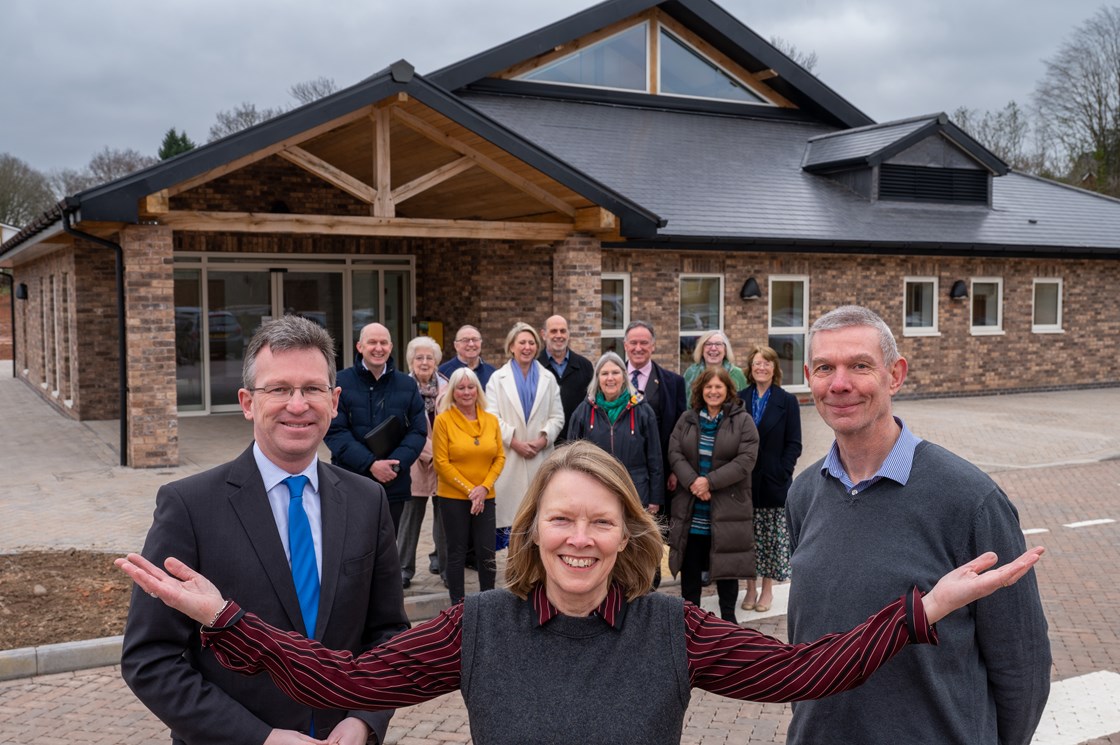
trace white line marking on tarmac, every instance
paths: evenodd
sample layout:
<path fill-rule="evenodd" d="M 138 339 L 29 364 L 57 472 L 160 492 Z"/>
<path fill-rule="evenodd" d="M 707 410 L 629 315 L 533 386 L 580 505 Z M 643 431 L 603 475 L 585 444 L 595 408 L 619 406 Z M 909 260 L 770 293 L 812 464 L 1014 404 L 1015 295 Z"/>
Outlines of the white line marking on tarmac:
<path fill-rule="evenodd" d="M 1115 519 L 1098 519 L 1076 522 L 1063 525 L 1067 528 L 1077 528 L 1116 523 Z"/>
<path fill-rule="evenodd" d="M 1063 680 L 1052 684 L 1049 698 L 1039 726 L 1032 741 L 1032 745 L 1073 745 L 1120 732 L 1120 674 L 1107 671 L 1099 671 L 1093 673 Z"/>
<path fill-rule="evenodd" d="M 1022 530 L 1023 535 L 1032 535 L 1046 533 L 1050 532 L 1049 529 L 1038 528 L 1036 529 L 1026 529 Z"/>

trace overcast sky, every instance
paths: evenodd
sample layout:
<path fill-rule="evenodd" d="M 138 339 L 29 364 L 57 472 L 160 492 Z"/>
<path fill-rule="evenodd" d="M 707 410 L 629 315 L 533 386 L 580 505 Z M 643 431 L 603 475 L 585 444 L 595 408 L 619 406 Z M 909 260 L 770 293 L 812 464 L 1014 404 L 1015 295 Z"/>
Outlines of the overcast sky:
<path fill-rule="evenodd" d="M 326 75 L 346 87 L 404 57 L 423 75 L 593 5 L 592 0 L 328 0 L 320 4 L 290 0 L 3 0 L 0 21 L 0 148 L 42 170 L 83 166 L 102 147 L 134 148 L 154 155 L 165 131 L 172 125 L 202 144 L 216 113 L 248 100 L 260 107 L 291 105 L 290 84 Z M 723 7 L 763 37 L 779 36 L 819 57 L 815 74 L 877 122 L 957 108 L 999 109 L 1012 99 L 1025 106 L 1044 67 L 1064 39 L 1102 5 L 1098 0 L 942 0 L 720 0 Z"/>

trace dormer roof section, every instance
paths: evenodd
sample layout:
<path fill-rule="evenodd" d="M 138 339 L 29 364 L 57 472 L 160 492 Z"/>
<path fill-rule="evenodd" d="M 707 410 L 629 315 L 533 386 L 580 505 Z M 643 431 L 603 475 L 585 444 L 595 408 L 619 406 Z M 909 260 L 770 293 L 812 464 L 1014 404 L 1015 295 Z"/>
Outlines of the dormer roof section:
<path fill-rule="evenodd" d="M 527 84 L 496 80 L 502 73 L 535 58 L 552 53 L 601 30 L 658 11 L 700 38 L 720 56 L 746 72 L 772 92 L 772 98 L 787 102 L 806 116 L 837 126 L 856 127 L 872 124 L 873 120 L 715 3 L 708 0 L 609 0 L 586 10 L 430 74 L 429 80 L 449 90 L 459 90 L 472 87 L 490 91 L 528 94 Z M 619 93 L 617 103 L 652 105 L 669 97 Z M 602 96 L 590 91 L 587 100 L 600 100 Z M 549 93 L 549 86 L 538 84 L 540 93 Z"/>
<path fill-rule="evenodd" d="M 1004 176 L 1010 169 L 1007 164 L 950 121 L 944 112 L 835 132 L 810 138 L 802 166 L 804 170 L 816 173 L 829 173 L 857 168 L 878 166 L 920 142 L 934 136 L 942 136 L 994 176 Z"/>

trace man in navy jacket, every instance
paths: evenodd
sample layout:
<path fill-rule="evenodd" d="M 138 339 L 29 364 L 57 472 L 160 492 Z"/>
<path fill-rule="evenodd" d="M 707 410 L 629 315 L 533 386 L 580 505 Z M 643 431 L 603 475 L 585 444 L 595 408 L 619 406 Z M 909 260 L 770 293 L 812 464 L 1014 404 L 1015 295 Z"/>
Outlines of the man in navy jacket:
<path fill-rule="evenodd" d="M 342 388 L 337 415 L 332 421 L 325 440 L 332 454 L 332 463 L 353 472 L 369 476 L 382 485 L 386 492 L 394 527 L 398 528 L 403 507 L 411 497 L 410 468 L 423 449 L 427 433 L 427 420 L 424 407 L 416 382 L 408 375 L 395 369 L 391 354 L 393 346 L 388 328 L 378 323 L 365 325 L 356 346 L 359 358 L 352 367 L 339 373 L 337 383 Z M 399 419 L 405 435 L 392 451 L 377 458 L 363 440 L 368 433 L 394 414 Z"/>

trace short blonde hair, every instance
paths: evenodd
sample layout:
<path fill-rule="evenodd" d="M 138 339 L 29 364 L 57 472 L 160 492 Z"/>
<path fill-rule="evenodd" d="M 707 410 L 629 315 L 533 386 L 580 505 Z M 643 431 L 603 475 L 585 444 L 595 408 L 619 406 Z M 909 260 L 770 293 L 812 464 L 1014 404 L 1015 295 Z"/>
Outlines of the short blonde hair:
<path fill-rule="evenodd" d="M 477 392 L 476 408 L 481 411 L 487 408 L 487 400 L 483 388 L 476 374 L 469 368 L 464 366 L 454 370 L 450 376 L 444 393 L 438 397 L 436 405 L 437 414 L 443 413 L 451 409 L 454 405 L 454 390 L 464 379 L 469 380 L 474 386 Z"/>
<path fill-rule="evenodd" d="M 544 491 L 554 476 L 563 471 L 582 473 L 594 479 L 618 499 L 623 511 L 623 534 L 628 543 L 618 555 L 610 578 L 620 584 L 629 601 L 646 594 L 651 590 L 654 574 L 663 557 L 662 539 L 657 524 L 643 506 L 628 472 L 617 459 L 596 445 L 586 441 L 573 441 L 559 446 L 541 465 L 523 498 L 512 524 L 506 572 L 506 583 L 509 590 L 524 599 L 532 589 L 546 580 L 544 567 L 537 544 L 538 534 L 537 521 Z"/>
<path fill-rule="evenodd" d="M 725 353 L 724 358 L 730 365 L 735 365 L 735 356 L 730 342 L 727 336 L 721 331 L 716 330 L 703 333 L 697 340 L 693 353 L 694 362 L 699 363 L 703 358 L 703 347 L 706 342 L 714 337 L 723 342 Z"/>
<path fill-rule="evenodd" d="M 514 341 L 519 334 L 523 332 L 528 332 L 533 336 L 539 352 L 543 347 L 543 343 L 539 332 L 529 324 L 518 320 L 513 326 L 507 335 L 505 342 L 505 350 L 508 358 L 513 358 L 512 348 Z"/>

